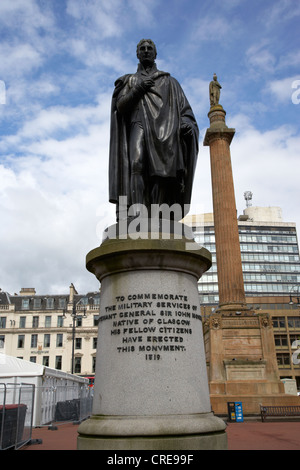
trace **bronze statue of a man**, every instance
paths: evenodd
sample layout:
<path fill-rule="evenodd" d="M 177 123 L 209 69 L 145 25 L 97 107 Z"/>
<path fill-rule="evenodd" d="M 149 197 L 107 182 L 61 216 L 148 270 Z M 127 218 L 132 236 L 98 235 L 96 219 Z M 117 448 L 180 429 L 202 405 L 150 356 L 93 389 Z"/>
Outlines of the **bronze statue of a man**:
<path fill-rule="evenodd" d="M 117 215 L 120 196 L 126 196 L 128 207 L 135 205 L 137 214 L 139 205 L 144 205 L 149 212 L 151 204 L 179 204 L 183 208 L 190 203 L 192 184 L 198 153 L 198 141 L 199 131 L 194 115 L 186 97 L 180 85 L 170 74 L 157 69 L 155 59 L 157 54 L 156 47 L 152 40 L 142 39 L 137 46 L 138 68 L 136 73 L 125 75 L 116 80 L 112 101 L 109 173 L 109 198 L 110 202 L 117 204 Z"/>

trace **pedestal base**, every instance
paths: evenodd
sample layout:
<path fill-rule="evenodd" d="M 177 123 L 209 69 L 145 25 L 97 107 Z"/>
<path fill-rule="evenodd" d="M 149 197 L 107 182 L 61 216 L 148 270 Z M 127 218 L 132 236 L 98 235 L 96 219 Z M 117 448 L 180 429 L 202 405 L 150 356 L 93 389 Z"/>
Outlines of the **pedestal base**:
<path fill-rule="evenodd" d="M 227 445 L 224 422 L 211 413 L 203 338 L 203 331 L 197 284 L 198 279 L 211 266 L 211 256 L 209 252 L 189 238 L 182 236 L 184 225 L 175 223 L 172 231 L 166 239 L 163 232 L 146 233 L 140 238 L 125 237 L 114 229 L 112 233 L 119 233 L 116 238 L 106 238 L 101 246 L 87 255 L 87 268 L 96 275 L 101 284 L 101 296 L 93 406 L 93 416 L 79 426 L 78 449 L 126 450 L 193 449 L 225 449 Z"/>
<path fill-rule="evenodd" d="M 227 450 L 227 436 L 225 432 L 226 425 L 223 420 L 214 416 L 213 413 L 205 413 L 205 414 L 145 417 L 119 416 L 94 416 L 80 425 L 79 429 L 78 446 L 78 450 Z"/>

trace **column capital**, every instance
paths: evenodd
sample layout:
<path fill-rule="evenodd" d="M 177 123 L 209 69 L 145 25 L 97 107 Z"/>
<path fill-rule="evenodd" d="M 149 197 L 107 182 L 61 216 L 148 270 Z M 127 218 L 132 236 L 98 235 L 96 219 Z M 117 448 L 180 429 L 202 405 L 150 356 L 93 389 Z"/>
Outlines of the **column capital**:
<path fill-rule="evenodd" d="M 221 105 L 215 105 L 211 107 L 208 115 L 210 122 L 210 126 L 207 130 L 204 139 L 203 146 L 210 146 L 211 142 L 217 139 L 222 139 L 227 140 L 228 144 L 230 144 L 235 133 L 235 129 L 228 128 L 225 120 L 226 112 Z"/>
<path fill-rule="evenodd" d="M 203 144 L 205 146 L 210 146 L 210 145 L 214 140 L 219 139 L 225 140 L 230 144 L 232 140 L 235 133 L 235 129 L 226 127 L 221 127 L 213 126 L 215 127 L 211 127 L 207 129 L 204 139 Z"/>

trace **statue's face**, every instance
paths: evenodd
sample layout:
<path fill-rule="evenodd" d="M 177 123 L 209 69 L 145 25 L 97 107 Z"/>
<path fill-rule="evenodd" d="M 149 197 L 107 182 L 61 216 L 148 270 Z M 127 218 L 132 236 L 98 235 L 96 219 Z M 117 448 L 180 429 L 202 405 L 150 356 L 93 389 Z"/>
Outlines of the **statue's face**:
<path fill-rule="evenodd" d="M 156 55 L 156 53 L 155 49 L 153 45 L 146 41 L 147 42 L 142 43 L 138 50 L 137 56 L 139 59 L 141 63 L 153 63 L 155 59 Z"/>

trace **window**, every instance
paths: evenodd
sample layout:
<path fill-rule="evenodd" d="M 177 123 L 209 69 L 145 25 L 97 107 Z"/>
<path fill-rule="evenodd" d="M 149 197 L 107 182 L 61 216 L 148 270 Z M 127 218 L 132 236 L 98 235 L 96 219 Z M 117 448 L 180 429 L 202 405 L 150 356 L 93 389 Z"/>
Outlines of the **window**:
<path fill-rule="evenodd" d="M 63 345 L 63 334 L 57 334 L 56 339 L 56 347 L 62 347 Z"/>
<path fill-rule="evenodd" d="M 75 357 L 74 372 L 78 374 L 81 373 L 81 357 Z"/>
<path fill-rule="evenodd" d="M 3 349 L 5 346 L 5 335 L 0 335 L 0 349 Z"/>
<path fill-rule="evenodd" d="M 45 334 L 44 337 L 44 347 L 50 347 L 50 334 Z"/>
<path fill-rule="evenodd" d="M 56 356 L 55 359 L 55 369 L 61 370 L 62 368 L 62 356 Z"/>
<path fill-rule="evenodd" d="M 34 298 L 34 302 L 33 307 L 35 309 L 41 309 L 41 298 Z"/>
<path fill-rule="evenodd" d="M 25 310 L 29 310 L 29 303 L 30 299 L 22 299 L 22 309 Z"/>
<path fill-rule="evenodd" d="M 49 356 L 43 356 L 42 362 L 44 366 L 49 367 Z"/>
<path fill-rule="evenodd" d="M 32 325 L 33 328 L 37 328 L 39 325 L 39 317 L 37 316 L 33 316 Z"/>
<path fill-rule="evenodd" d="M 49 327 L 47 328 L 51 327 L 51 316 L 46 316 L 45 319 L 45 327 Z"/>
<path fill-rule="evenodd" d="M 1 329 L 5 329 L 6 327 L 6 317 L 0 317 L 0 327 Z"/>
<path fill-rule="evenodd" d="M 94 337 L 93 340 L 93 349 L 97 349 L 97 337 Z"/>
<path fill-rule="evenodd" d="M 284 328 L 284 329 L 286 328 L 285 323 L 285 317 L 273 317 L 272 320 L 273 324 L 273 328 Z"/>
<path fill-rule="evenodd" d="M 93 320 L 93 326 L 98 326 L 100 316 L 98 315 L 94 315 Z"/>
<path fill-rule="evenodd" d="M 92 372 L 95 373 L 96 367 L 96 358 L 94 355 L 92 358 Z"/>
<path fill-rule="evenodd" d="M 24 348 L 25 340 L 25 335 L 18 335 L 18 343 L 17 347 L 20 348 Z"/>
<path fill-rule="evenodd" d="M 25 316 L 21 316 L 19 320 L 19 328 L 25 328 L 26 322 L 26 318 Z"/>
<path fill-rule="evenodd" d="M 288 367 L 290 366 L 290 355 L 287 353 L 276 354 L 277 358 L 277 363 L 279 368 Z"/>
<path fill-rule="evenodd" d="M 66 299 L 64 298 L 59 298 L 59 309 L 63 309 L 66 308 Z"/>
<path fill-rule="evenodd" d="M 38 335 L 36 334 L 32 334 L 31 337 L 31 348 L 35 348 L 37 347 Z"/>
<path fill-rule="evenodd" d="M 46 301 L 46 308 L 49 309 L 53 309 L 54 307 L 54 298 L 47 298 Z"/>
<path fill-rule="evenodd" d="M 288 317 L 288 327 L 291 328 L 296 329 L 300 329 L 300 318 L 296 317 Z"/>
<path fill-rule="evenodd" d="M 60 315 L 60 316 L 57 317 L 57 326 L 59 327 L 63 327 L 63 325 L 64 317 Z"/>
<path fill-rule="evenodd" d="M 287 335 L 275 335 L 274 338 L 275 342 L 275 346 L 283 347 L 288 345 Z"/>
<path fill-rule="evenodd" d="M 75 349 L 81 349 L 82 347 L 82 338 L 76 338 L 75 341 Z"/>
<path fill-rule="evenodd" d="M 88 297 L 82 297 L 80 301 L 80 304 L 83 306 L 87 306 L 88 304 Z"/>
<path fill-rule="evenodd" d="M 36 356 L 30 356 L 30 357 L 29 361 L 33 363 L 36 363 Z"/>

